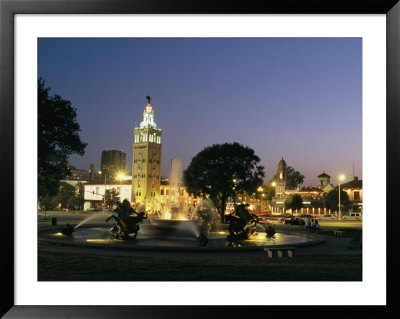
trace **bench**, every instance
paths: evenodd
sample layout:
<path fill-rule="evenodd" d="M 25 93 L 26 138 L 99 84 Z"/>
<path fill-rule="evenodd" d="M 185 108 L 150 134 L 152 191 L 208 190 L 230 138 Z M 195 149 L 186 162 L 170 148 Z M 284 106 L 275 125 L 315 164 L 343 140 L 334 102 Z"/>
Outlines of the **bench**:
<path fill-rule="evenodd" d="M 286 257 L 294 257 L 296 248 L 294 247 L 283 247 L 279 248 L 264 248 L 264 252 L 265 250 L 267 253 L 267 257 L 271 258 L 276 257 L 281 257 L 279 258 Z"/>
<path fill-rule="evenodd" d="M 343 237 L 343 235 L 344 231 L 337 230 L 333 230 L 333 235 L 339 237 Z"/>

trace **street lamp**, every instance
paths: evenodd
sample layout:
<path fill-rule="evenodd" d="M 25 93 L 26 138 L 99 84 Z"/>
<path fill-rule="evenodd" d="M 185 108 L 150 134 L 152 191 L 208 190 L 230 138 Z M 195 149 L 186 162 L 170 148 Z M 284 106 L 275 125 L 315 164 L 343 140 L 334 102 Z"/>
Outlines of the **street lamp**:
<path fill-rule="evenodd" d="M 261 197 L 263 194 L 262 193 L 264 190 L 262 186 L 259 186 L 257 189 L 258 192 L 260 193 L 260 211 L 262 211 L 262 197 Z"/>
<path fill-rule="evenodd" d="M 117 178 L 120 182 L 120 187 L 123 179 L 124 181 L 125 176 L 123 172 L 119 172 L 121 173 L 118 173 Z"/>
<path fill-rule="evenodd" d="M 340 192 L 340 182 L 345 180 L 345 176 L 343 175 L 339 175 L 338 179 L 339 183 L 339 214 L 338 216 L 340 221 L 341 217 L 341 207 Z"/>
<path fill-rule="evenodd" d="M 105 179 L 104 180 L 105 192 L 104 190 L 103 203 L 104 208 L 103 212 L 105 212 L 106 207 L 105 203 L 106 193 L 106 182 L 107 174 L 105 171 L 104 175 Z M 104 173 L 101 171 L 97 172 L 101 175 Z"/>

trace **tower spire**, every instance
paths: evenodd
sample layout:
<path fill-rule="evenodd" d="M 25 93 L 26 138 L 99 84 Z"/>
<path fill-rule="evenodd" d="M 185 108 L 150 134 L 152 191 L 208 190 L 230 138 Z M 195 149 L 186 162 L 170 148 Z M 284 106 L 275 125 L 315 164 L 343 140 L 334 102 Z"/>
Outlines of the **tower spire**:
<path fill-rule="evenodd" d="M 151 97 L 150 96 L 146 96 L 147 101 L 148 99 L 148 104 L 151 104 L 150 99 L 151 101 Z"/>

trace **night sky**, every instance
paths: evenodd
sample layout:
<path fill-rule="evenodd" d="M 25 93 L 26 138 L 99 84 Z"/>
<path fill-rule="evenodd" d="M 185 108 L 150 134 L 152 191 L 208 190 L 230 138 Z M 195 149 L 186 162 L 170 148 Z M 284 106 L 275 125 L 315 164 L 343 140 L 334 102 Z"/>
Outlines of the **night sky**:
<path fill-rule="evenodd" d="M 162 156 L 162 176 L 168 176 L 172 157 L 180 157 L 184 170 L 195 155 L 205 147 L 217 143 L 238 142 L 254 149 L 265 169 L 267 182 L 276 172 L 278 161 L 283 157 L 288 165 L 300 171 L 306 178 L 303 186 L 317 185 L 317 176 L 325 171 L 336 186 L 338 174 L 344 173 L 347 181 L 352 179 L 354 162 L 355 175 L 362 179 L 362 42 L 360 38 L 295 38 L 189 38 L 53 39 L 39 39 L 38 76 L 43 78 L 51 89 L 50 94 L 58 94 L 71 101 L 77 112 L 77 120 L 81 127 L 81 140 L 88 143 L 84 156 L 70 156 L 70 163 L 80 169 L 88 169 L 92 162 L 99 171 L 102 150 L 124 150 L 127 154 L 127 171 L 131 171 L 133 132 L 134 126 L 141 121 L 147 95 L 151 95 L 156 123 L 163 129 Z"/>

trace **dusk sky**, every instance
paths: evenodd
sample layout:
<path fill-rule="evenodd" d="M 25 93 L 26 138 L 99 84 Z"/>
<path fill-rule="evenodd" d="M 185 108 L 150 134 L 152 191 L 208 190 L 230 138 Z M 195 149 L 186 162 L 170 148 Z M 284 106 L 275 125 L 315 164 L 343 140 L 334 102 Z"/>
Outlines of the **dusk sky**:
<path fill-rule="evenodd" d="M 77 112 L 77 120 L 81 127 L 80 139 L 88 144 L 84 156 L 70 156 L 70 163 L 80 169 L 88 169 L 92 162 L 99 171 L 102 150 L 124 150 L 127 154 L 127 171 L 131 171 L 132 157 L 133 129 L 142 119 L 147 95 L 151 96 L 157 125 L 162 126 L 162 175 L 168 177 L 172 157 L 179 157 L 185 170 L 191 159 L 207 145 L 236 141 L 253 149 L 265 168 L 266 182 L 275 174 L 279 160 L 283 157 L 288 164 L 306 176 L 303 186 L 316 186 L 318 175 L 324 172 L 331 176 L 331 183 L 337 185 L 337 176 L 344 172 L 347 181 L 352 180 L 354 163 L 355 175 L 362 179 L 362 38 L 169 38 L 57 39 L 39 39 L 38 76 L 44 79 L 51 95 L 58 94 L 71 101 Z"/>

